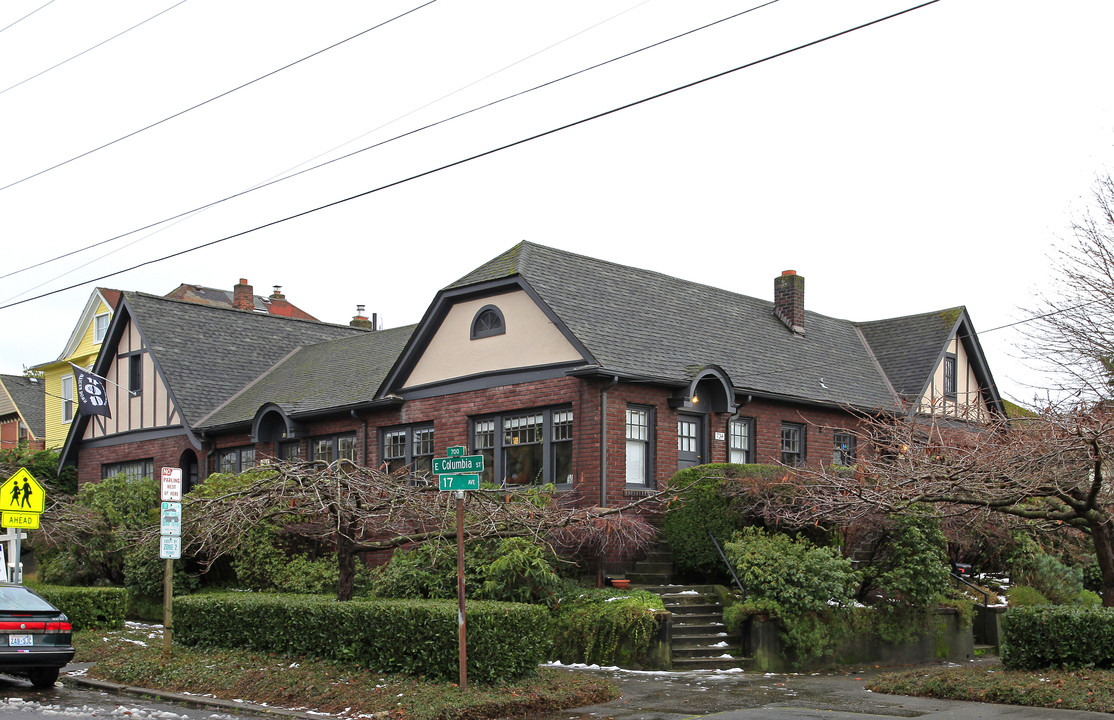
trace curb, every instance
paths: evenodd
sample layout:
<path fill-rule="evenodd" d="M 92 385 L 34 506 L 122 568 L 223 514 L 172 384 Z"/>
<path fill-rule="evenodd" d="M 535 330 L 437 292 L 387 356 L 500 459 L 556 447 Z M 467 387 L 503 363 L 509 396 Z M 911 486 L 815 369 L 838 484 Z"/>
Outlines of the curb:
<path fill-rule="evenodd" d="M 287 718 L 297 718 L 305 720 L 320 720 L 322 715 L 253 704 L 248 702 L 239 702 L 210 697 L 128 686 L 121 684 L 78 675 L 63 675 L 58 679 L 83 686 L 116 693 L 148 697 L 206 708 L 213 708 L 234 712 L 249 712 L 261 715 L 270 715 Z"/>

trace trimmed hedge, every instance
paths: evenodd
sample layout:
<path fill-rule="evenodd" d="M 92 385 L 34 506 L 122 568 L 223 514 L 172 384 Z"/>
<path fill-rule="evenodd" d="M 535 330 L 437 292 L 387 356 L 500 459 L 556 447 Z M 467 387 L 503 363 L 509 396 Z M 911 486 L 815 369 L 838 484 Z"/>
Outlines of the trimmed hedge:
<path fill-rule="evenodd" d="M 456 600 L 405 600 L 381 599 L 340 602 L 326 596 L 223 593 L 175 598 L 175 640 L 187 645 L 232 648 L 318 657 L 352 663 L 365 668 L 452 681 L 458 679 L 458 612 Z M 475 682 L 485 683 L 531 676 L 545 659 L 549 644 L 549 612 L 545 606 L 470 600 L 467 606 L 468 679 Z"/>
<path fill-rule="evenodd" d="M 1012 607 L 1002 618 L 1002 628 L 1005 639 L 1001 652 L 1003 664 L 1012 669 L 1036 669 L 1054 667 L 1091 667 L 1114 668 L 1114 607 L 1048 606 Z"/>
<path fill-rule="evenodd" d="M 129 592 L 125 588 L 105 587 L 79 587 L 37 584 L 28 586 L 67 615 L 75 631 L 95 628 L 109 630 L 118 630 L 124 627 Z"/>

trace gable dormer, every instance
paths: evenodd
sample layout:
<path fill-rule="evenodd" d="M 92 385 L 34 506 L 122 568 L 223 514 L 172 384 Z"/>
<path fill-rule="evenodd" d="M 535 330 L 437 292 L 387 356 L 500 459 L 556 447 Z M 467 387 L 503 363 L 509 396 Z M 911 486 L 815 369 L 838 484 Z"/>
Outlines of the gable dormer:
<path fill-rule="evenodd" d="M 938 415 L 976 422 L 987 422 L 994 417 L 1004 417 L 1004 408 L 972 324 L 965 308 L 957 307 L 939 311 L 857 324 L 864 340 L 893 388 L 897 402 L 909 412 Z"/>
<path fill-rule="evenodd" d="M 406 389 L 474 376 L 582 361 L 583 356 L 532 296 L 523 289 L 515 288 L 500 294 L 471 298 L 463 298 L 447 304 L 442 318 L 430 334 L 425 348 L 415 360 L 401 388 Z"/>

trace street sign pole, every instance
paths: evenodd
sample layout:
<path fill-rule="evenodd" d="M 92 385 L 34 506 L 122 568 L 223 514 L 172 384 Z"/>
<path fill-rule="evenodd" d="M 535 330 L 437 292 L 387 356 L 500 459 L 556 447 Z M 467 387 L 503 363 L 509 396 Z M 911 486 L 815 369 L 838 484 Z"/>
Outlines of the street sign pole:
<path fill-rule="evenodd" d="M 164 604 L 163 623 L 164 627 L 162 656 L 165 658 L 171 655 L 173 629 L 172 625 L 173 563 L 180 555 L 180 504 L 182 497 L 182 469 L 173 467 L 162 467 L 161 473 L 160 493 L 162 504 L 160 548 L 160 556 L 165 559 L 164 572 Z"/>
<path fill-rule="evenodd" d="M 456 500 L 457 530 L 457 583 L 458 607 L 459 686 L 461 690 L 467 690 L 467 654 L 466 631 L 465 577 L 464 558 L 464 506 L 465 492 L 480 489 L 480 475 L 475 473 L 484 472 L 484 455 L 466 456 L 464 446 L 447 447 L 446 458 L 432 458 L 432 473 L 439 475 L 439 490 L 443 492 L 453 492 Z"/>
<path fill-rule="evenodd" d="M 458 631 L 459 653 L 459 685 L 461 690 L 467 690 L 467 660 L 466 637 L 465 585 L 463 525 L 464 527 L 464 490 L 455 491 L 456 499 L 457 529 L 457 568 L 458 602 Z"/>

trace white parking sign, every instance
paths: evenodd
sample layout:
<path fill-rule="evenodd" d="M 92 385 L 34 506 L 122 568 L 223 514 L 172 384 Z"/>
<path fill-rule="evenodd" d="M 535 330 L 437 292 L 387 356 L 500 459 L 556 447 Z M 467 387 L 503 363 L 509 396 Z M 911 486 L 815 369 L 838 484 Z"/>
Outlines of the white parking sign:
<path fill-rule="evenodd" d="M 180 502 L 182 498 L 182 468 L 168 467 L 161 468 L 161 501 L 166 502 Z"/>
<path fill-rule="evenodd" d="M 160 559 L 169 560 L 179 559 L 181 556 L 181 537 L 162 536 L 160 540 Z"/>

